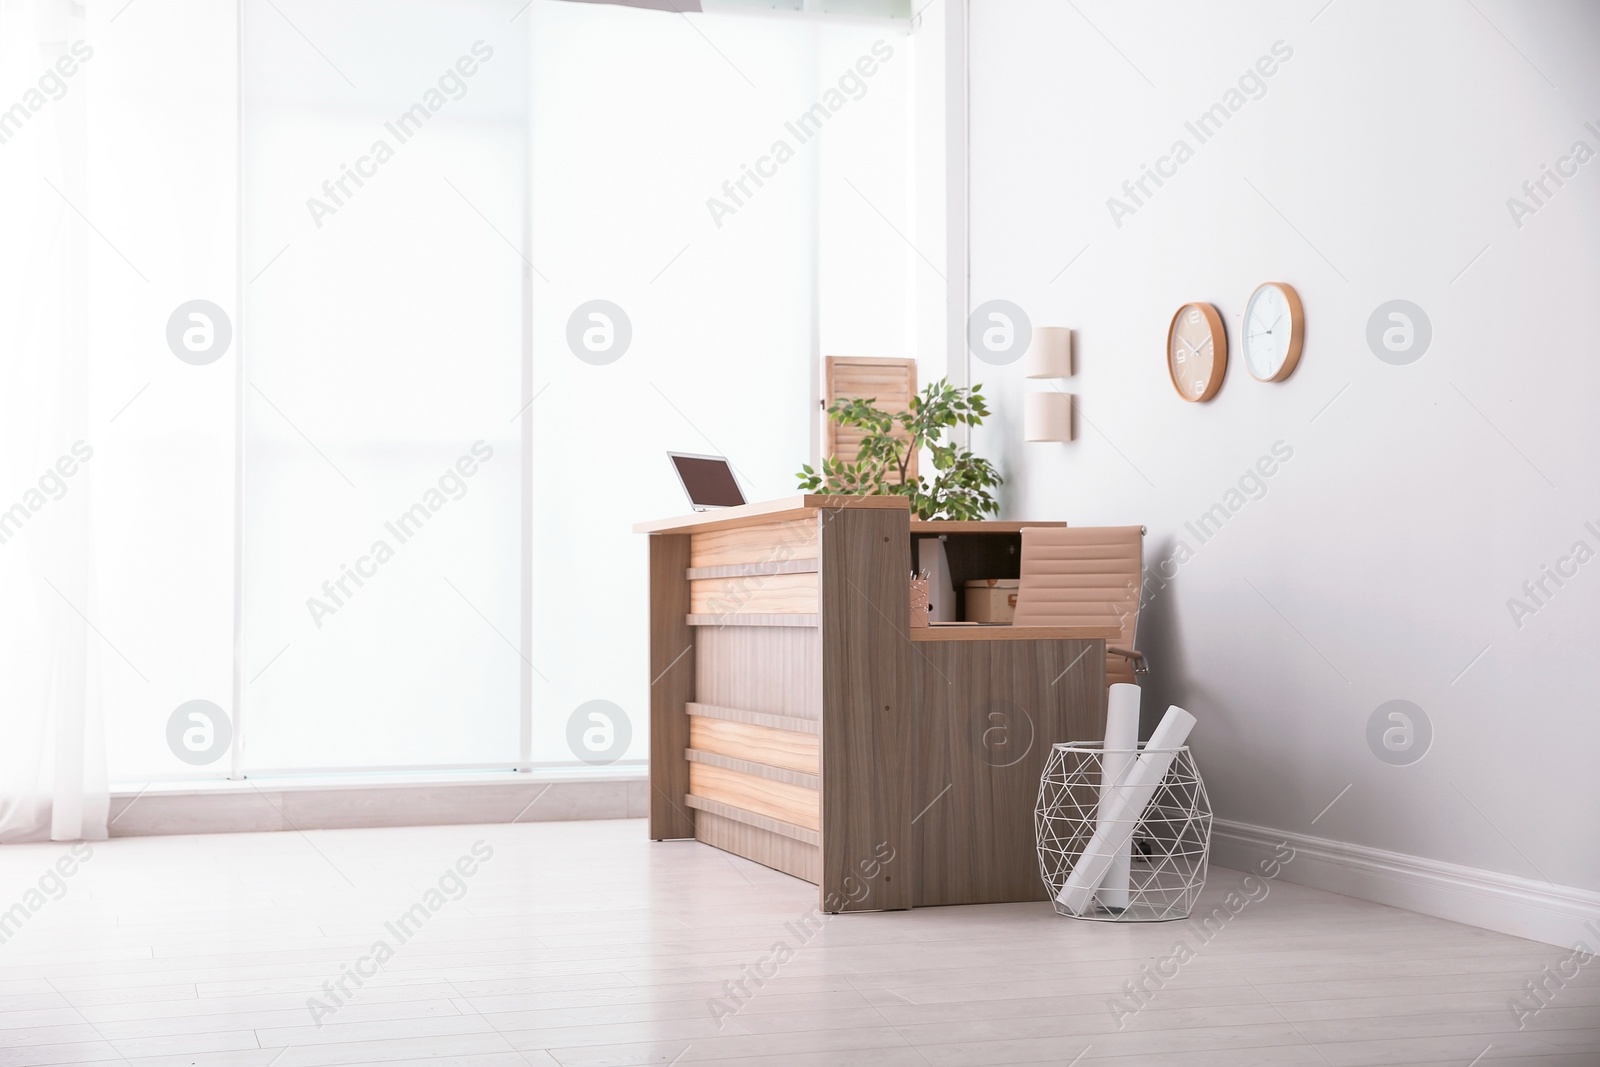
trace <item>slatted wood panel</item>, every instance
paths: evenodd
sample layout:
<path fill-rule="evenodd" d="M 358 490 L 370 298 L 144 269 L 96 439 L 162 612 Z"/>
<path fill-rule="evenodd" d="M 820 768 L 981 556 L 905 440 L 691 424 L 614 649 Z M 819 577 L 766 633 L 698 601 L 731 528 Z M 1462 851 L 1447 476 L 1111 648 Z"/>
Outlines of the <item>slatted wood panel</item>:
<path fill-rule="evenodd" d="M 815 628 L 819 623 L 819 616 L 814 614 L 792 613 L 752 613 L 729 616 L 722 614 L 691 614 L 686 617 L 687 624 L 693 627 L 760 627 Z"/>
<path fill-rule="evenodd" d="M 840 511 L 823 515 L 821 589 L 823 794 L 825 798 L 822 877 L 819 887 L 823 910 L 896 910 L 912 907 L 914 874 L 910 835 L 912 776 L 910 741 L 917 735 L 922 711 L 912 700 L 912 646 L 907 638 L 910 555 L 908 515 L 896 512 Z M 888 849 L 897 863 L 879 864 Z"/>
<path fill-rule="evenodd" d="M 1032 824 L 1039 780 L 1053 743 L 1103 737 L 1105 716 L 1104 641 L 940 642 L 921 645 L 912 661 L 919 726 L 912 802 L 924 810 L 915 827 L 916 907 L 986 902 L 1048 900 L 1039 872 Z"/>
<path fill-rule="evenodd" d="M 689 534 L 654 534 L 649 537 L 650 623 L 650 717 L 651 791 L 649 811 L 650 837 L 657 840 L 693 837 L 695 820 L 679 799 L 688 787 L 688 765 L 682 753 L 690 738 L 687 704 L 695 698 L 695 630 L 686 624 L 690 584 L 683 578 L 690 554 Z"/>
<path fill-rule="evenodd" d="M 688 705 L 690 716 L 699 716 L 734 722 L 747 723 L 816 736 L 820 731 L 820 721 L 765 713 L 695 702 Z"/>
<path fill-rule="evenodd" d="M 894 413 L 907 410 L 911 399 L 916 393 L 916 364 L 914 359 L 828 356 L 825 362 L 825 408 L 841 397 L 873 398 L 875 408 Z M 841 426 L 828 418 L 824 446 L 824 453 L 852 462 L 857 458 L 862 433 L 858 428 Z M 915 478 L 917 471 L 917 456 L 912 454 L 908 474 Z"/>
<path fill-rule="evenodd" d="M 730 529 L 693 532 L 689 566 L 697 568 L 723 565 L 765 563 L 817 558 L 817 523 L 814 514 L 801 519 L 776 521 Z"/>
<path fill-rule="evenodd" d="M 817 790 L 747 774 L 699 762 L 690 762 L 689 767 L 689 793 L 813 830 L 821 830 L 819 794 Z"/>
<path fill-rule="evenodd" d="M 794 559 L 786 561 L 761 563 L 730 564 L 702 567 L 691 567 L 686 572 L 686 577 L 690 580 L 718 578 L 736 578 L 757 575 L 815 573 L 818 569 L 818 561 L 814 559 Z"/>
<path fill-rule="evenodd" d="M 821 715 L 821 654 L 818 628 L 785 627 L 710 626 L 695 630 L 696 699 L 702 703 L 817 721 Z"/>
<path fill-rule="evenodd" d="M 817 614 L 817 577 L 815 573 L 767 574 L 737 577 L 697 579 L 690 582 L 690 613 L 733 617 L 741 615 L 770 614 Z"/>
<path fill-rule="evenodd" d="M 818 789 L 820 783 L 816 774 L 777 767 L 743 757 L 721 754 L 694 748 L 690 748 L 684 753 L 691 763 L 700 763 L 813 790 Z"/>
<path fill-rule="evenodd" d="M 815 884 L 820 878 L 820 849 L 817 844 L 808 843 L 730 818 L 711 810 L 699 810 L 696 816 L 696 835 L 698 840 Z"/>
<path fill-rule="evenodd" d="M 814 845 L 820 844 L 820 835 L 818 831 L 721 803 L 721 802 L 690 794 L 685 796 L 684 803 L 697 811 L 708 811 L 728 819 L 766 830 L 776 834 Z"/>
<path fill-rule="evenodd" d="M 755 761 L 775 767 L 816 775 L 820 770 L 819 743 L 817 735 L 797 732 L 752 724 L 691 715 L 689 742 L 692 749 Z"/>

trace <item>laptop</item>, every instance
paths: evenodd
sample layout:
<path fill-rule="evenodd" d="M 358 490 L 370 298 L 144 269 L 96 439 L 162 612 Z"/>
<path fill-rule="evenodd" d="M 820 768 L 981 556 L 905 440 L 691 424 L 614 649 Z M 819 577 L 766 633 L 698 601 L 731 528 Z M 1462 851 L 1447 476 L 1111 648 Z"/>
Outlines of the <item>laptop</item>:
<path fill-rule="evenodd" d="M 722 457 L 669 452 L 668 456 L 695 511 L 703 511 L 713 508 L 740 506 L 746 502 L 727 460 Z"/>

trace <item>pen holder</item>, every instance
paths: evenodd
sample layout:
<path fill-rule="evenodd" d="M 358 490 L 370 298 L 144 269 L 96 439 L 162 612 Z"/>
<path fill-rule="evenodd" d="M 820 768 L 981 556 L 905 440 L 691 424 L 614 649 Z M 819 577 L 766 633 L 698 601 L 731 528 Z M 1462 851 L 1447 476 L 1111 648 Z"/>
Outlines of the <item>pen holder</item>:
<path fill-rule="evenodd" d="M 1126 882 L 1111 888 L 1109 877 L 1083 912 L 1076 915 L 1057 899 L 1101 824 L 1106 806 L 1101 805 L 1105 762 L 1127 767 L 1144 749 L 1106 749 L 1099 743 L 1054 744 L 1040 783 L 1035 822 L 1039 868 L 1057 913 L 1097 921 L 1146 922 L 1188 918 L 1205 882 L 1212 821 L 1210 802 L 1189 748 L 1158 751 L 1174 753 L 1169 769 L 1132 822 L 1131 860 L 1121 866 Z M 1109 822 L 1106 827 L 1126 837 L 1126 823 Z M 1126 784 L 1110 784 L 1111 789 L 1128 789 Z M 1124 906 L 1107 906 L 1107 899 Z"/>
<path fill-rule="evenodd" d="M 910 580 L 910 625 L 914 628 L 925 628 L 929 626 L 929 579 L 926 575 L 920 577 L 913 575 Z"/>

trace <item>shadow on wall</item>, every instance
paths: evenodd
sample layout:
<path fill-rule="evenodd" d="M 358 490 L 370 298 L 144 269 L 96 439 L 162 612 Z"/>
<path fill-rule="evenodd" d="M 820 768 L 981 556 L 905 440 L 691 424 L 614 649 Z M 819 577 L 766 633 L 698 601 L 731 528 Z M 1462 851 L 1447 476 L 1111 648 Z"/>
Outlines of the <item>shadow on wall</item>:
<path fill-rule="evenodd" d="M 1204 753 L 1228 751 L 1259 756 L 1259 737 L 1251 735 L 1247 696 L 1209 686 L 1203 676 L 1195 676 L 1185 655 L 1179 602 L 1181 573 L 1175 578 L 1153 572 L 1160 563 L 1147 563 L 1136 645 L 1148 658 L 1150 673 L 1143 678 L 1141 708 L 1141 740 L 1147 739 L 1169 705 L 1175 704 L 1196 715 L 1198 722 L 1189 742 L 1205 774 Z M 1280 766 L 1269 760 L 1255 760 L 1255 776 L 1272 778 L 1270 785 L 1280 796 L 1297 798 L 1312 811 L 1322 802 L 1308 792 L 1309 781 L 1293 764 Z M 1145 560 L 1171 561 L 1178 542 L 1170 535 L 1158 540 L 1147 538 Z M 1225 796 L 1219 798 L 1212 784 L 1212 801 L 1221 818 Z M 1290 709 L 1278 709 L 1286 719 L 1294 714 Z"/>
<path fill-rule="evenodd" d="M 1171 581 L 1152 580 L 1151 573 L 1145 573 L 1137 636 L 1137 648 L 1147 656 L 1150 672 L 1144 679 L 1141 706 L 1141 738 L 1147 738 L 1169 705 L 1175 703 L 1199 714 L 1199 709 L 1187 708 L 1189 690 L 1177 616 L 1176 587 Z M 1147 562 L 1170 560 L 1175 550 L 1175 539 L 1169 535 L 1158 541 L 1147 537 L 1144 556 L 1147 572 L 1154 565 Z"/>

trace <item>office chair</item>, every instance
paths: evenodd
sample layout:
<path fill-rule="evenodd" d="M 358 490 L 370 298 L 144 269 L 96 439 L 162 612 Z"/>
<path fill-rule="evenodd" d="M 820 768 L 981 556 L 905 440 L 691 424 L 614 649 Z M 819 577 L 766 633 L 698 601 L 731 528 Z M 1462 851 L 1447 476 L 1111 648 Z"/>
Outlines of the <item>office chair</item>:
<path fill-rule="evenodd" d="M 1021 532 L 1020 581 L 1013 625 L 1022 626 L 1092 625 L 1112 622 L 1121 627 L 1121 637 L 1107 646 L 1106 684 L 1135 683 L 1135 675 L 1149 672 L 1145 657 L 1134 649 L 1142 588 L 1142 526 L 1114 527 L 1024 527 Z"/>

